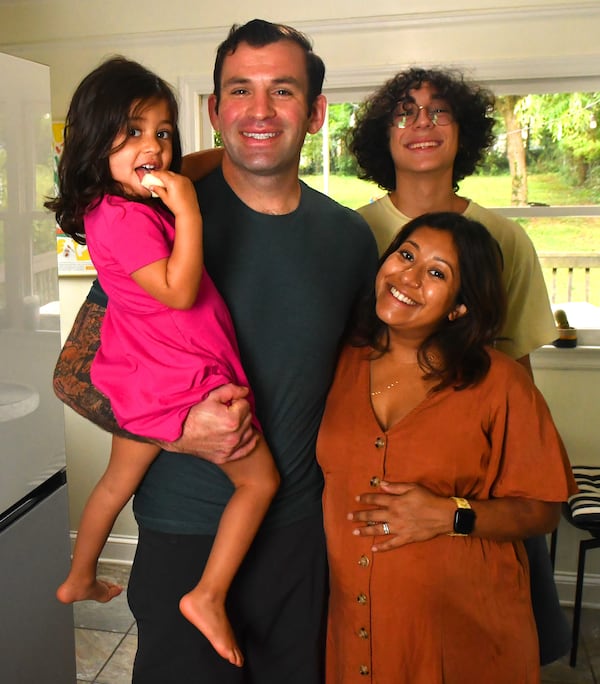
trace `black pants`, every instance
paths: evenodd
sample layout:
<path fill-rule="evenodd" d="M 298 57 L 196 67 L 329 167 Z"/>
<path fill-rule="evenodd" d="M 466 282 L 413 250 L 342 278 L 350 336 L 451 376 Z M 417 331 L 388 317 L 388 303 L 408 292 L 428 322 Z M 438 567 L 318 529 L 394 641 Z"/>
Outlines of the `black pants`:
<path fill-rule="evenodd" d="M 179 613 L 178 604 L 181 597 L 195 585 L 200 577 L 214 539 L 210 536 L 163 534 L 140 528 L 138 545 L 129 584 L 128 600 L 138 626 L 138 650 L 135 658 L 133 684 L 321 684 L 323 680 L 324 638 L 327 569 L 322 519 L 320 515 L 281 529 L 260 531 L 235 579 L 228 597 L 227 611 L 246 662 L 243 668 L 237 668 L 218 656 L 204 636 Z"/>
<path fill-rule="evenodd" d="M 565 655 L 569 651 L 571 643 L 571 631 L 570 626 L 560 605 L 547 546 L 545 536 L 539 536 L 524 540 L 529 561 L 532 605 L 537 628 L 540 651 L 540 659 L 541 665 L 546 665 Z"/>

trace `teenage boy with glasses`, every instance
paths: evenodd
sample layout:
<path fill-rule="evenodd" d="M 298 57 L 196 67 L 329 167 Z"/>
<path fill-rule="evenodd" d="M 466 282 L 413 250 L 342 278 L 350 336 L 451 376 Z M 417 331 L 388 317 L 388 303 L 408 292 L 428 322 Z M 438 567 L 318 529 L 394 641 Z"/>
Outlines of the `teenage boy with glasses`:
<path fill-rule="evenodd" d="M 459 182 L 473 173 L 486 152 L 494 144 L 493 94 L 477 84 L 468 82 L 460 72 L 440 69 L 409 68 L 387 81 L 362 104 L 351 132 L 349 146 L 361 169 L 360 177 L 374 182 L 387 191 L 387 195 L 357 210 L 369 223 L 382 253 L 402 226 L 411 219 L 428 212 L 452 211 L 483 224 L 500 244 L 503 256 L 503 279 L 507 294 L 507 317 L 498 348 L 517 360 L 531 372 L 529 354 L 541 345 L 550 343 L 556 338 L 556 329 L 540 265 L 533 244 L 518 224 L 457 194 Z M 570 629 L 559 604 L 545 540 L 540 537 L 525 541 L 531 568 L 531 591 L 539 638 L 541 663 L 546 664 L 564 655 L 570 647 Z"/>

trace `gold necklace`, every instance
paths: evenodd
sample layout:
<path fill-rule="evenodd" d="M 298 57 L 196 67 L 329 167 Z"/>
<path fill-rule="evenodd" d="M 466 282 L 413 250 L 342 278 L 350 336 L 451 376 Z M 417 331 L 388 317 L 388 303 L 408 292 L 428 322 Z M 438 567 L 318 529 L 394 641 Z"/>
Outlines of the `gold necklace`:
<path fill-rule="evenodd" d="M 401 382 L 401 379 L 398 379 L 389 384 L 382 389 L 380 390 L 371 391 L 369 395 L 374 396 L 380 395 L 384 392 L 391 389 L 396 386 Z"/>

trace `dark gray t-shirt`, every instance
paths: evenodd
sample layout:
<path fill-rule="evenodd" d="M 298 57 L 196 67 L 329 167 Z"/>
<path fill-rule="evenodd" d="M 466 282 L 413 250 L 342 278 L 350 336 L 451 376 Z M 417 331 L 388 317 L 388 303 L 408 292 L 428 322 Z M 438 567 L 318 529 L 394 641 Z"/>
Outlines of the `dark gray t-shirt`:
<path fill-rule="evenodd" d="M 331 382 L 343 334 L 355 301 L 372 286 L 377 262 L 376 244 L 365 221 L 357 214 L 303 184 L 299 209 L 281 217 L 257 213 L 242 203 L 225 182 L 220 169 L 196 185 L 204 224 L 205 265 L 228 306 L 235 325 L 242 360 L 255 395 L 258 417 L 282 477 L 280 488 L 264 524 L 282 526 L 308 517 L 320 510 L 322 476 L 315 459 L 315 443 L 327 393 Z M 134 514 L 141 525 L 158 531 L 188 534 L 215 534 L 223 510 L 234 488 L 218 467 L 194 456 L 162 452 L 151 466 L 134 498 Z"/>

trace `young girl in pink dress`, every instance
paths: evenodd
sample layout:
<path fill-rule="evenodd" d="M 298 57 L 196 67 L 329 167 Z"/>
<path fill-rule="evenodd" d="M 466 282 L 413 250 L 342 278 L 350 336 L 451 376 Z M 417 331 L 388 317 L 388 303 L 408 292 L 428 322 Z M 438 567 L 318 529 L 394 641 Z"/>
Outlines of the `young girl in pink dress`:
<path fill-rule="evenodd" d="M 177 124 L 177 103 L 169 85 L 137 63 L 118 57 L 104 62 L 81 82 L 73 97 L 66 120 L 64 149 L 59 166 L 59 197 L 48 202 L 63 231 L 87 246 L 109 301 L 102 329 L 101 344 L 92 367 L 92 383 L 109 398 L 117 421 L 124 431 L 166 443 L 178 439 L 189 409 L 216 388 L 229 383 L 249 385 L 239 358 L 233 325 L 227 309 L 208 274 L 203 269 L 202 220 L 192 181 L 168 169 L 180 167 L 181 150 Z M 266 442 L 261 436 L 249 457 L 220 466 L 236 488 L 224 511 L 210 556 L 198 585 L 181 599 L 180 610 L 205 635 L 219 654 L 238 667 L 244 662 L 224 608 L 227 591 L 279 485 L 279 476 Z M 96 578 L 97 561 L 114 521 L 135 490 L 160 448 L 150 443 L 114 436 L 109 464 L 86 504 L 81 520 L 70 573 L 56 594 L 65 603 L 89 599 L 105 602 L 120 594 L 121 587 Z M 148 190 L 141 181 L 150 171 L 155 182 Z"/>

